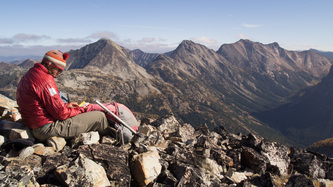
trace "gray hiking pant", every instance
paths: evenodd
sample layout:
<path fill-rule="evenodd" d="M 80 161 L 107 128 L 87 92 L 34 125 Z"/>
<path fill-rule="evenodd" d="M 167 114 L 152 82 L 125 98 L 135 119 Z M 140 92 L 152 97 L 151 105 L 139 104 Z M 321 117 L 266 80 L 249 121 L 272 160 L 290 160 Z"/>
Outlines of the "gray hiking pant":
<path fill-rule="evenodd" d="M 53 136 L 56 136 L 66 138 L 71 138 L 76 136 L 82 133 L 93 131 L 97 131 L 101 134 L 104 135 L 108 133 L 107 126 L 108 128 L 108 122 L 106 117 L 104 113 L 99 111 L 91 111 L 93 112 L 88 112 L 80 114 L 65 120 L 58 120 L 50 124 L 37 129 L 34 129 L 31 131 L 34 136 L 41 141 L 43 141 Z"/>

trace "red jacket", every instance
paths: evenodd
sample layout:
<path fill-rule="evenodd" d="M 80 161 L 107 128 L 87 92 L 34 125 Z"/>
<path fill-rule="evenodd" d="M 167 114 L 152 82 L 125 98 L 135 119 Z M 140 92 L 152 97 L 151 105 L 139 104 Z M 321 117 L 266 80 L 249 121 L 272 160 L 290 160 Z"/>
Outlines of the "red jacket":
<path fill-rule="evenodd" d="M 66 119 L 84 112 L 84 108 L 81 107 L 77 108 L 68 108 L 66 104 L 62 100 L 59 95 L 59 92 L 54 79 L 48 72 L 48 71 L 41 63 L 36 63 L 21 79 L 18 85 L 16 99 L 19 106 L 19 111 L 22 115 L 23 123 L 28 127 L 32 129 L 39 128 L 47 124 L 57 120 L 64 120 Z"/>

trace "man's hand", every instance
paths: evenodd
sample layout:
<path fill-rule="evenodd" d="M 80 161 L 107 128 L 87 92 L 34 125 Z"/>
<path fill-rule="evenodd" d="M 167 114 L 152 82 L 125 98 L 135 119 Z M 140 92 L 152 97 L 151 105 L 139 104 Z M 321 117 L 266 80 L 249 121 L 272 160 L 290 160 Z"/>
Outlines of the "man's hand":
<path fill-rule="evenodd" d="M 67 107 L 70 108 L 75 108 L 79 107 L 78 103 L 76 102 L 71 102 L 67 104 Z"/>

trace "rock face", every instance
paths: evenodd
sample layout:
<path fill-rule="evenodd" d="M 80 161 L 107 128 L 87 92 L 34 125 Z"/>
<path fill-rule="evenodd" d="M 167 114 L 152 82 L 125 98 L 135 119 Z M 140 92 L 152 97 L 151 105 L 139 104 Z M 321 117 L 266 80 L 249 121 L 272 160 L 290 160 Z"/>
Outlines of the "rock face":
<path fill-rule="evenodd" d="M 159 54 L 155 53 L 151 54 L 153 53 L 145 53 L 139 49 L 135 49 L 135 50 L 129 52 L 130 55 L 136 63 L 137 64 L 141 66 L 142 67 L 144 67 L 155 59 Z"/>
<path fill-rule="evenodd" d="M 22 139 L 8 140 L 1 146 L 0 171 L 1 186 L 133 186 L 252 186 L 297 186 L 301 185 L 312 186 L 316 183 L 321 185 L 332 184 L 333 176 L 333 160 L 323 155 L 294 147 L 288 147 L 269 141 L 254 134 L 243 135 L 228 133 L 222 125 L 211 132 L 205 124 L 195 128 L 188 124 L 181 125 L 172 114 L 149 123 L 147 119 L 139 126 L 138 134 L 134 136 L 129 144 L 119 146 L 111 136 L 103 136 L 98 142 L 81 141 L 85 134 L 78 136 L 64 146 L 59 146 L 64 140 L 60 138 L 52 138 L 48 146 L 33 140 Z"/>

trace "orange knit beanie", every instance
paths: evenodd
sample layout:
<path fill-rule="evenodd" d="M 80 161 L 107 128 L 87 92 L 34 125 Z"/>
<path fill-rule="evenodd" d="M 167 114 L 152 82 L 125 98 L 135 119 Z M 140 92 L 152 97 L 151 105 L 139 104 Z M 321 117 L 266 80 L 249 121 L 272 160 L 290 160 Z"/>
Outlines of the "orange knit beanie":
<path fill-rule="evenodd" d="M 66 61 L 69 57 L 70 55 L 67 53 L 63 53 L 60 51 L 54 50 L 50 50 L 52 51 L 49 51 L 45 54 L 43 59 L 42 62 L 47 63 L 50 65 L 54 65 L 53 66 L 62 70 L 66 67 Z"/>

